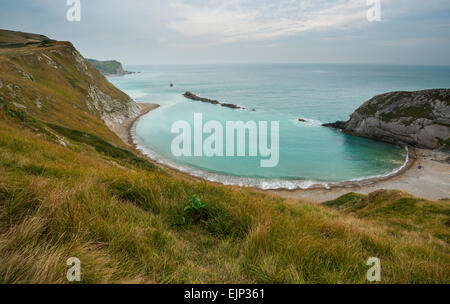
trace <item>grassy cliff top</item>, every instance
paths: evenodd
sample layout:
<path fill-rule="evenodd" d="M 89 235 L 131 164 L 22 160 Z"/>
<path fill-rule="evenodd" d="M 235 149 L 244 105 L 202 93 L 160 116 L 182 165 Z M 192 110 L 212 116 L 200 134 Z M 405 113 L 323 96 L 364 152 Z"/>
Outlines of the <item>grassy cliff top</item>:
<path fill-rule="evenodd" d="M 450 89 L 430 89 L 432 90 L 427 90 L 408 92 L 407 91 L 391 92 L 376 96 L 369 100 L 356 110 L 357 113 L 366 116 L 372 116 L 379 114 L 383 120 L 388 122 L 396 119 L 405 118 L 414 120 L 421 119 L 436 120 L 436 112 L 447 110 L 443 116 L 448 119 L 450 103 Z"/>
<path fill-rule="evenodd" d="M 117 104 L 126 106 L 132 103 L 131 99 L 124 93 L 113 86 L 99 71 L 86 61 L 70 42 L 62 42 L 51 40 L 44 36 L 10 31 L 0 30 L 0 99 L 12 108 L 19 109 L 38 119 L 53 123 L 58 123 L 71 128 L 92 133 L 110 141 L 117 145 L 123 145 L 122 141 L 107 127 L 102 119 L 107 111 L 114 111 L 110 105 L 96 103 L 92 98 L 93 94 L 101 95 L 105 99 L 115 100 Z"/>
<path fill-rule="evenodd" d="M 15 31 L 1 30 L 0 28 L 0 47 L 4 48 L 7 47 L 18 47 L 46 42 L 52 42 L 52 40 L 47 37 L 43 35 L 27 33 L 19 32 Z"/>

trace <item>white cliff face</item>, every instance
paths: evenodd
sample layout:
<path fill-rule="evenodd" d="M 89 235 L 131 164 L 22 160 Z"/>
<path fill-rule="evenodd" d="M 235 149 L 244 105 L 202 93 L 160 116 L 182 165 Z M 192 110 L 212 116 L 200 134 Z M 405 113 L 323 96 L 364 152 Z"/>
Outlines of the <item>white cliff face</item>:
<path fill-rule="evenodd" d="M 103 92 L 97 87 L 94 85 L 90 84 L 88 90 L 88 96 L 86 104 L 90 111 L 96 113 L 105 123 L 109 128 L 113 128 L 115 124 L 122 124 L 125 119 L 130 118 L 136 118 L 139 114 L 141 109 L 139 105 L 132 100 L 130 97 L 125 100 L 121 100 L 115 99 Z"/>
<path fill-rule="evenodd" d="M 437 89 L 412 92 L 395 92 L 379 95 L 366 102 L 352 114 L 349 122 L 340 122 L 329 125 L 341 129 L 345 132 L 353 135 L 362 136 L 384 141 L 400 144 L 407 144 L 421 148 L 438 149 L 446 151 L 450 150 L 449 142 L 450 140 L 450 89 Z"/>
<path fill-rule="evenodd" d="M 81 72 L 82 72 L 87 76 L 91 78 L 92 78 L 92 74 L 89 71 L 86 61 L 82 56 L 77 50 L 73 50 L 72 53 L 72 54 L 74 57 L 77 64 L 76 65 L 77 69 Z"/>
<path fill-rule="evenodd" d="M 88 83 L 88 94 L 86 104 L 89 110 L 101 118 L 109 128 L 113 130 L 117 124 L 122 124 L 126 119 L 137 117 L 140 113 L 141 109 L 139 105 L 126 95 L 119 99 L 113 97 L 104 92 L 97 86 L 93 83 Z M 92 79 L 93 77 L 87 61 L 76 49 L 71 52 L 75 59 L 77 69 L 86 76 Z"/>

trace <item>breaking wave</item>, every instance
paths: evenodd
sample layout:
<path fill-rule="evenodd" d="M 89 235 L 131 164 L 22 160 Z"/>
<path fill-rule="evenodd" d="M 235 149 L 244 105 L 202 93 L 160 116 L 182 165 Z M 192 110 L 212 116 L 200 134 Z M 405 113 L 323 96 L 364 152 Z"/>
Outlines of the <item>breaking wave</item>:
<path fill-rule="evenodd" d="M 321 127 L 323 123 L 321 121 L 313 119 L 303 118 L 305 121 L 299 121 L 297 117 L 296 119 L 291 119 L 291 122 L 295 125 L 299 127 Z"/>

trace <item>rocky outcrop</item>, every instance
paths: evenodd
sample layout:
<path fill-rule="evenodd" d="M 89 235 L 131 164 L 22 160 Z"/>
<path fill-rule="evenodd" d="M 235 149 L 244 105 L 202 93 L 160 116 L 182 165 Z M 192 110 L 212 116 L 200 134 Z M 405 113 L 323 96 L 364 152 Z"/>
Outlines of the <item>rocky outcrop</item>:
<path fill-rule="evenodd" d="M 192 100 L 199 101 L 221 106 L 230 108 L 235 109 L 246 109 L 234 104 L 224 103 L 218 102 L 220 101 L 200 97 L 188 91 L 183 94 L 184 97 Z"/>
<path fill-rule="evenodd" d="M 341 129 L 345 133 L 402 145 L 409 145 L 421 148 L 434 149 L 450 152 L 450 89 L 434 89 L 429 90 L 410 92 L 393 92 L 380 95 L 374 97 L 365 103 L 352 114 L 349 121 L 338 121 L 334 123 L 326 124 L 323 126 Z"/>
<path fill-rule="evenodd" d="M 92 112 L 96 112 L 102 119 L 108 127 L 113 128 L 115 123 L 122 124 L 125 119 L 129 118 L 133 118 L 138 116 L 140 112 L 140 106 L 131 99 L 129 99 L 127 103 L 122 100 L 115 99 L 102 91 L 97 87 L 90 84 L 88 94 L 89 99 L 87 102 L 88 109 Z"/>

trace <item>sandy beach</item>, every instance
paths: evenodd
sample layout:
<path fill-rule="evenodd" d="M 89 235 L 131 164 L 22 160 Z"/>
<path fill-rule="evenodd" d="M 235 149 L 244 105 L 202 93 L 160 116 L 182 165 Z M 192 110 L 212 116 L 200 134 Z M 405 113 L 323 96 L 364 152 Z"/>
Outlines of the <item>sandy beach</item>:
<path fill-rule="evenodd" d="M 128 145 L 134 147 L 134 144 L 132 140 L 131 134 L 131 130 L 133 126 L 137 120 L 151 111 L 160 107 L 158 104 L 144 103 L 138 103 L 141 108 L 141 112 L 140 113 L 137 117 L 133 118 L 126 119 L 122 124 L 115 124 L 112 129 L 120 139 Z"/>
<path fill-rule="evenodd" d="M 411 194 L 415 196 L 435 200 L 446 198 L 450 198 L 450 164 L 444 160 L 450 155 L 421 149 L 415 149 L 414 153 L 410 153 L 411 159 L 405 168 L 393 176 L 382 179 L 377 179 L 346 183 L 342 186 L 325 189 L 289 190 L 257 190 L 288 198 L 294 198 L 319 203 L 337 198 L 349 192 L 355 192 L 363 194 L 367 194 L 382 189 L 391 189 L 400 190 Z M 139 118 L 160 106 L 156 104 L 144 103 L 138 103 L 141 107 L 141 112 L 139 116 L 133 119 L 128 119 L 120 125 L 116 125 L 113 130 L 125 143 L 136 148 L 132 140 L 131 133 L 132 128 Z M 189 175 L 182 173 L 175 169 L 170 168 L 171 170 L 184 176 Z M 197 179 L 195 176 L 190 178 Z"/>
<path fill-rule="evenodd" d="M 411 194 L 418 197 L 436 200 L 450 197 L 450 164 L 442 161 L 440 155 L 436 155 L 432 151 L 417 149 L 417 158 L 410 165 L 410 166 L 397 175 L 380 181 L 363 181 L 349 185 L 346 187 L 340 187 L 329 189 L 319 189 L 286 191 L 269 191 L 285 197 L 302 199 L 314 202 L 321 202 L 331 200 L 339 197 L 349 192 L 355 192 L 363 194 L 367 194 L 381 189 L 390 190 L 400 190 Z"/>

